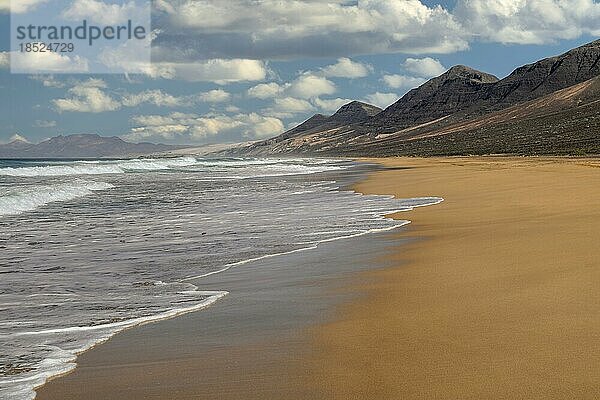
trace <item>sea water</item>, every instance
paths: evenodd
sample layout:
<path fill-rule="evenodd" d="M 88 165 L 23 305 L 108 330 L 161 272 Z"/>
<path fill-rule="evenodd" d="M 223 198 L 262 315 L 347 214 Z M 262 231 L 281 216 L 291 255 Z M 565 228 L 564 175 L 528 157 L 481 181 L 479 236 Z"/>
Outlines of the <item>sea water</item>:
<path fill-rule="evenodd" d="M 0 399 L 32 399 L 35 395 L 34 388 L 41 385 L 50 377 L 68 372 L 75 367 L 76 355 L 129 327 L 201 309 L 214 303 L 227 294 L 227 287 L 220 291 L 202 290 L 202 278 L 234 267 L 242 268 L 247 261 L 314 248 L 320 243 L 398 227 L 408 222 L 384 218 L 390 213 L 439 202 L 440 198 L 395 199 L 390 196 L 366 196 L 338 188 L 337 180 L 357 168 L 357 163 L 344 160 L 305 159 L 212 159 L 182 157 L 167 159 L 60 161 L 0 161 Z"/>

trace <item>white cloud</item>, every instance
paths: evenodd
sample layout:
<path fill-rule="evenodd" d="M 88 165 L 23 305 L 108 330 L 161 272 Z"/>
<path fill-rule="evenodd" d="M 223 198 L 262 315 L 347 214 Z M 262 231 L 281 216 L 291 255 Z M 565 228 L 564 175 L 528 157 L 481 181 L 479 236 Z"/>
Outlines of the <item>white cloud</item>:
<path fill-rule="evenodd" d="M 560 39 L 573 39 L 585 34 L 596 36 L 600 35 L 600 3 L 593 0 L 575 0 L 569 1 L 559 0 L 459 0 L 454 13 L 470 33 L 484 40 L 503 43 L 526 44 L 538 44 L 547 43 Z"/>
<path fill-rule="evenodd" d="M 27 52 L 23 53 L 15 51 L 8 53 L 4 53 L 0 60 L 0 64 L 5 65 L 9 60 L 12 70 L 24 73 L 80 73 L 87 72 L 89 68 L 88 60 L 77 55 L 72 57 L 65 54 L 61 54 L 53 52 Z"/>
<path fill-rule="evenodd" d="M 432 58 L 427 57 L 419 59 L 413 58 L 407 58 L 403 64 L 404 69 L 419 77 L 424 78 L 430 78 L 438 76 L 446 72 L 447 68 L 442 65 L 440 61 Z"/>
<path fill-rule="evenodd" d="M 562 39 L 573 39 L 585 35 L 600 36 L 600 3 L 596 0 L 458 0 L 451 12 L 439 5 L 429 6 L 418 0 L 333 0 L 291 1 L 266 0 L 258 2 L 250 0 L 229 1 L 215 0 L 187 0 L 171 1 L 161 0 L 156 7 L 166 14 L 166 22 L 159 40 L 162 46 L 175 54 L 180 54 L 194 43 L 202 43 L 201 49 L 184 52 L 191 59 L 198 59 L 203 52 L 222 58 L 242 58 L 281 59 L 331 56 L 342 57 L 364 54 L 400 53 L 417 54 L 450 53 L 467 49 L 469 41 L 478 40 L 506 43 L 531 44 L 547 43 Z"/>
<path fill-rule="evenodd" d="M 106 87 L 105 81 L 91 78 L 86 81 L 77 84 L 68 91 L 71 95 L 71 98 L 58 99 L 52 100 L 57 111 L 62 112 L 79 112 L 98 113 L 117 110 L 121 107 L 121 103 L 110 96 L 103 91 Z"/>
<path fill-rule="evenodd" d="M 369 74 L 372 69 L 372 67 L 368 65 L 357 62 L 355 62 L 348 58 L 340 58 L 336 64 L 330 65 L 322 69 L 324 76 L 328 77 L 351 78 L 358 78 L 365 77 Z"/>
<path fill-rule="evenodd" d="M 304 114 L 313 111 L 314 109 L 313 105 L 306 100 L 291 97 L 275 98 L 273 104 L 270 108 L 263 111 L 265 115 L 271 116 L 279 118 L 288 118 L 293 116 L 297 114 Z"/>
<path fill-rule="evenodd" d="M 193 114 L 173 113 L 166 116 L 138 116 L 131 119 L 135 124 L 142 125 L 134 128 L 124 137 L 128 140 L 138 141 L 151 139 L 173 141 L 181 143 L 206 142 L 217 136 L 225 134 L 236 135 L 240 138 L 255 139 L 274 136 L 283 132 L 285 126 L 278 118 L 260 115 L 256 113 L 244 114 L 240 113 L 232 116 L 221 114 L 212 114 L 201 116 Z"/>
<path fill-rule="evenodd" d="M 264 99 L 273 98 L 278 96 L 284 91 L 284 87 L 274 82 L 270 83 L 259 84 L 255 86 L 248 89 L 248 96 L 253 98 Z"/>
<path fill-rule="evenodd" d="M 331 114 L 335 113 L 338 109 L 347 104 L 353 101 L 352 99 L 341 98 L 329 99 L 325 99 L 315 98 L 312 103 L 321 110 L 326 113 Z"/>
<path fill-rule="evenodd" d="M 41 82 L 44 87 L 53 88 L 61 88 L 65 87 L 65 83 L 56 79 L 53 75 L 31 75 L 30 78 L 37 81 Z"/>
<path fill-rule="evenodd" d="M 258 60 L 240 59 L 233 59 L 229 60 L 221 59 L 213 59 L 204 61 L 186 63 L 164 62 L 155 62 L 150 65 L 146 73 L 155 78 L 172 79 L 179 79 L 194 82 L 213 82 L 219 84 L 224 84 L 245 81 L 259 81 L 265 79 L 267 72 L 264 62 Z"/>
<path fill-rule="evenodd" d="M 423 78 L 394 74 L 390 75 L 384 75 L 382 80 L 391 88 L 396 89 L 403 88 L 407 89 L 411 89 L 419 86 L 426 82 L 427 80 Z"/>
<path fill-rule="evenodd" d="M 103 80 L 90 78 L 86 81 L 76 83 L 68 92 L 71 96 L 67 98 L 52 100 L 56 110 L 60 112 L 78 112 L 97 113 L 117 110 L 126 107 L 137 107 L 143 104 L 150 104 L 159 107 L 189 107 L 199 102 L 209 102 L 214 103 L 226 101 L 231 98 L 231 94 L 221 89 L 218 89 L 194 95 L 182 96 L 176 96 L 166 93 L 159 89 L 148 90 L 137 93 L 131 93 L 111 94 L 107 93 L 107 85 Z"/>
<path fill-rule="evenodd" d="M 231 94 L 221 89 L 216 89 L 208 92 L 203 93 L 199 95 L 199 100 L 203 102 L 212 103 L 220 103 L 228 101 L 231 99 Z"/>
<path fill-rule="evenodd" d="M 121 105 L 128 107 L 135 107 L 145 103 L 155 105 L 159 107 L 173 107 L 190 105 L 191 103 L 189 99 L 185 97 L 176 97 L 158 90 L 149 90 L 134 94 L 125 94 L 121 100 Z"/>
<path fill-rule="evenodd" d="M 52 128 L 57 126 L 57 122 L 53 120 L 38 120 L 34 121 L 33 127 L 40 128 Z"/>
<path fill-rule="evenodd" d="M 135 116 L 132 118 L 132 122 L 137 125 L 142 126 L 158 126 L 175 125 L 181 122 L 192 121 L 199 116 L 192 114 L 188 114 L 176 112 L 177 113 L 172 113 L 166 116 L 156 115 L 145 115 Z"/>
<path fill-rule="evenodd" d="M 290 96 L 307 99 L 324 95 L 330 95 L 336 92 L 336 88 L 334 83 L 323 77 L 316 76 L 311 74 L 305 74 L 298 77 L 295 81 L 291 82 L 290 86 L 286 88 L 286 93 Z"/>
<path fill-rule="evenodd" d="M 274 82 L 256 85 L 248 90 L 248 96 L 253 98 L 266 99 L 273 98 L 281 100 L 288 98 L 294 98 L 294 100 L 315 98 L 322 95 L 329 95 L 336 92 L 336 87 L 334 83 L 322 76 L 317 76 L 312 73 L 304 73 L 290 83 L 280 84 Z M 305 100 L 304 104 L 309 104 Z"/>
<path fill-rule="evenodd" d="M 387 93 L 375 92 L 377 93 L 370 94 L 365 97 L 365 102 L 375 105 L 383 109 L 387 108 L 387 107 L 395 102 L 399 99 L 398 95 L 394 93 Z"/>
<path fill-rule="evenodd" d="M 337 0 L 289 1 L 267 0 L 258 2 L 250 0 L 231 1 L 213 0 L 184 0 L 168 3 L 163 0 L 158 6 L 169 18 L 160 39 L 162 45 L 178 53 L 177 48 L 189 48 L 192 42 L 202 43 L 202 50 L 187 52 L 188 57 L 197 57 L 202 52 L 225 58 L 247 58 L 251 55 L 263 59 L 289 58 L 312 56 L 348 56 L 358 54 L 404 52 L 415 53 L 446 53 L 467 48 L 464 32 L 451 14 L 440 6 L 429 7 L 416 0 L 391 1 L 387 0 L 361 0 L 357 1 Z"/>
<path fill-rule="evenodd" d="M 24 0 L 12 1 L 12 5 L 10 0 L 0 0 L 0 13 L 7 13 L 11 12 L 16 14 L 20 14 L 29 12 L 35 9 L 39 5 L 48 1 L 49 0 Z"/>
<path fill-rule="evenodd" d="M 240 113 L 241 111 L 242 110 L 238 107 L 233 105 L 229 105 L 225 107 L 225 111 L 231 113 Z"/>
<path fill-rule="evenodd" d="M 2 69 L 6 69 L 10 67 L 10 62 L 9 53 L 4 51 L 3 51 L 1 52 L 0 53 L 0 68 Z"/>
<path fill-rule="evenodd" d="M 62 17 L 68 20 L 77 21 L 81 21 L 86 20 L 105 25 L 116 25 L 125 23 L 129 20 L 140 21 L 144 21 L 146 16 L 149 22 L 149 16 L 142 13 L 150 11 L 144 7 L 138 7 L 134 1 L 130 1 L 122 4 L 109 4 L 96 0 L 76 0 L 71 3 L 69 7 L 62 12 Z"/>

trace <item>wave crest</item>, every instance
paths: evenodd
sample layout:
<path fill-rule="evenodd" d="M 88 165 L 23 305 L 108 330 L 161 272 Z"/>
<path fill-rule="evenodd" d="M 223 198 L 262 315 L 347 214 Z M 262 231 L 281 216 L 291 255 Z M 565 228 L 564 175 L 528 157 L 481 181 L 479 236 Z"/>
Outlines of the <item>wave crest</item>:
<path fill-rule="evenodd" d="M 91 182 L 82 181 L 74 183 L 68 183 L 49 186 L 30 186 L 11 189 L 5 194 L 0 197 L 0 216 L 9 215 L 15 215 L 34 210 L 52 202 L 67 201 L 92 194 L 95 191 L 105 190 L 114 187 L 110 184 L 102 182 Z"/>

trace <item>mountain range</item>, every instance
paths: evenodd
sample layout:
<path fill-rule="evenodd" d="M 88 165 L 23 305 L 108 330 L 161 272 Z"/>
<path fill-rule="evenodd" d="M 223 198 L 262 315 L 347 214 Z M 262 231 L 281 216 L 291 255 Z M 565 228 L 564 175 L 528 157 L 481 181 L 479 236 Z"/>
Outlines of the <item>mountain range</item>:
<path fill-rule="evenodd" d="M 395 103 L 384 110 L 357 101 L 347 104 L 330 117 L 318 114 L 296 127 L 275 138 L 255 143 L 235 150 L 236 155 L 261 155 L 284 154 L 387 156 L 398 155 L 531 154 L 600 154 L 600 39 L 563 54 L 520 67 L 504 79 L 460 65 L 451 68 L 443 74 L 410 91 Z"/>
<path fill-rule="evenodd" d="M 7 144 L 0 145 L 0 158 L 10 159 L 45 158 L 93 158 L 116 157 L 128 157 L 167 152 L 183 147 L 149 143 L 129 143 L 117 137 L 105 137 L 94 134 L 76 134 L 78 135 L 57 136 L 34 145 L 18 138 Z"/>

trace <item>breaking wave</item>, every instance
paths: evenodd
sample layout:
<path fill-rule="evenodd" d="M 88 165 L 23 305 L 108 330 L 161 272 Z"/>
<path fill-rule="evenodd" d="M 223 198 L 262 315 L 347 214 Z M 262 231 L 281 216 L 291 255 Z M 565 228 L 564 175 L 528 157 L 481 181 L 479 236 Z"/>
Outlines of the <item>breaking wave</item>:
<path fill-rule="evenodd" d="M 26 177 L 47 176 L 90 175 L 115 174 L 120 174 L 132 171 L 141 171 L 164 170 L 181 167 L 191 166 L 197 163 L 196 159 L 192 157 L 184 157 L 173 159 L 141 159 L 106 161 L 81 161 L 64 165 L 56 165 L 25 167 L 13 168 L 15 167 L 0 168 L 0 176 Z"/>
<path fill-rule="evenodd" d="M 19 187 L 10 189 L 0 197 L 0 216 L 9 215 L 15 215 L 34 210 L 52 202 L 67 201 L 92 194 L 95 191 L 105 190 L 113 187 L 111 184 L 100 182 L 79 181 L 79 182 L 61 184 L 46 186 L 33 186 Z"/>

